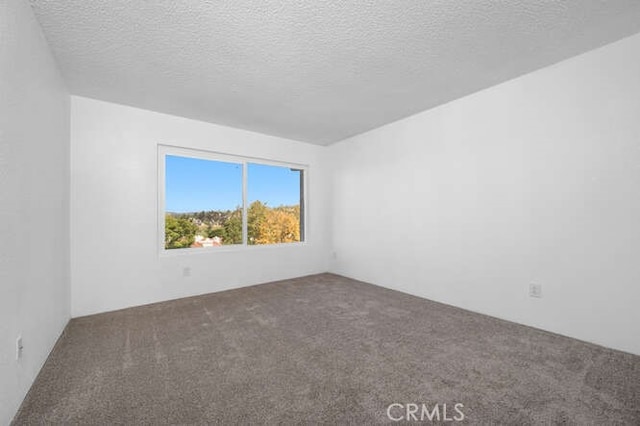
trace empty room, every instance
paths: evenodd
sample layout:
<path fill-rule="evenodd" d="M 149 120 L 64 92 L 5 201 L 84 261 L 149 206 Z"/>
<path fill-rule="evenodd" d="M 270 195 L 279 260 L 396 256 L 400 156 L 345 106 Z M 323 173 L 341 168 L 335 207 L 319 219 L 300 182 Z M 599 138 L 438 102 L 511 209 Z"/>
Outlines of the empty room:
<path fill-rule="evenodd" d="M 404 0 L 382 1 L 0 0 L 0 425 L 225 424 L 389 424 L 640 425 L 640 2 L 633 0 Z"/>

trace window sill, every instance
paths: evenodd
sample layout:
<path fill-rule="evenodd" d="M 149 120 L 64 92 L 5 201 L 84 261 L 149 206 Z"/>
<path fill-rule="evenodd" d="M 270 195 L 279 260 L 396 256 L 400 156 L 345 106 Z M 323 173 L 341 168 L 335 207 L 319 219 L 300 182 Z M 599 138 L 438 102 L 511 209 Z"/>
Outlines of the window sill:
<path fill-rule="evenodd" d="M 272 250 L 277 250 L 285 248 L 300 248 L 308 245 L 307 241 L 302 242 L 256 245 L 242 245 L 240 244 L 231 246 L 209 247 L 186 249 L 172 249 L 168 250 L 163 248 L 159 251 L 159 257 L 175 257 L 197 255 L 210 255 L 216 253 L 249 252 L 251 251 Z"/>

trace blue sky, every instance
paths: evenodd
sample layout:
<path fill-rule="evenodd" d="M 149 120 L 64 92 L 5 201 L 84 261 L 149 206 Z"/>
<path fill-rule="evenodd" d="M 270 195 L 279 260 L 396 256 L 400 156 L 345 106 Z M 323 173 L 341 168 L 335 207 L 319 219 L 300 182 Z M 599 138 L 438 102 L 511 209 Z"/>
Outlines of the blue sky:
<path fill-rule="evenodd" d="M 176 156 L 166 155 L 165 185 L 166 211 L 171 212 L 187 212 L 215 210 L 232 210 L 242 205 L 242 165 L 238 164 Z M 283 205 L 294 205 L 299 203 L 299 172 L 293 172 L 289 168 L 248 163 L 248 203 L 258 200 L 265 202 L 272 207 Z"/>

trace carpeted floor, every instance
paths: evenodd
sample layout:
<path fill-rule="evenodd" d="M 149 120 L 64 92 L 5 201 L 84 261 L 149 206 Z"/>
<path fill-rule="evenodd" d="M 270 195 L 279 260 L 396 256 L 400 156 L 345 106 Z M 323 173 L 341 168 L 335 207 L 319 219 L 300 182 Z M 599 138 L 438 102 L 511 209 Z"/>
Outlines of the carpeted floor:
<path fill-rule="evenodd" d="M 393 418 L 406 417 L 406 408 L 412 413 L 417 403 L 416 419 L 428 421 L 421 404 L 434 419 L 437 413 L 442 421 L 446 403 L 447 419 L 462 418 L 453 405 L 458 404 L 466 423 L 545 424 L 640 424 L 640 357 L 469 312 L 331 274 L 323 274 L 80 318 L 72 320 L 43 368 L 16 417 L 15 424 L 289 424 L 293 423 L 364 424 L 391 422 L 387 415 L 388 405 L 398 403 L 389 412 Z"/>

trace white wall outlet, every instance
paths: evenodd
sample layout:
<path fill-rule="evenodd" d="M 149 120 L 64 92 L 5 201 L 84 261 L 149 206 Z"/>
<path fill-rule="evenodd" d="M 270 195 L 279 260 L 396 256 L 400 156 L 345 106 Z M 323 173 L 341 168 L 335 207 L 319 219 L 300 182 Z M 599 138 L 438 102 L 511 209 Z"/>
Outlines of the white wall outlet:
<path fill-rule="evenodd" d="M 183 267 L 183 269 L 182 273 L 183 277 L 190 277 L 191 275 L 191 268 L 189 267 Z"/>
<path fill-rule="evenodd" d="M 338 256 L 336 251 L 332 251 L 332 259 L 336 260 Z"/>
<path fill-rule="evenodd" d="M 530 283 L 529 288 L 529 296 L 532 297 L 541 298 L 542 296 L 542 289 L 541 284 L 535 283 Z"/>
<path fill-rule="evenodd" d="M 18 336 L 16 340 L 16 360 L 18 360 L 22 358 L 23 352 L 24 347 L 23 344 L 22 336 Z"/>

